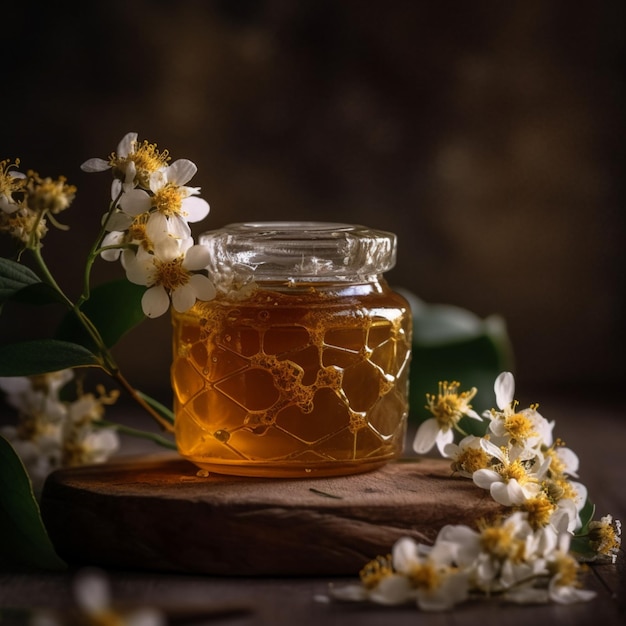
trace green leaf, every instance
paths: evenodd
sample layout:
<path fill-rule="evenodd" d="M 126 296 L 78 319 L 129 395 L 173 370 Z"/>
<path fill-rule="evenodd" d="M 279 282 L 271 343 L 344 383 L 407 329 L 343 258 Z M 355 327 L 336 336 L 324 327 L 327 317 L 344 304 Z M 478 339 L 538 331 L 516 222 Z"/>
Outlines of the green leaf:
<path fill-rule="evenodd" d="M 39 507 L 34 495 L 31 482 L 19 457 L 5 438 L 0 435 L 0 551 L 1 561 L 5 559 L 18 565 L 54 570 L 66 569 L 67 565 L 56 553 L 43 523 Z"/>
<path fill-rule="evenodd" d="M 98 330 L 106 346 L 110 348 L 116 344 L 122 336 L 141 322 L 146 319 L 141 306 L 141 299 L 145 290 L 144 286 L 135 285 L 126 279 L 121 279 L 101 284 L 93 289 L 88 300 L 81 306 L 81 311 L 94 325 Z M 57 338 L 69 341 L 93 348 L 93 341 L 77 317 L 75 313 L 71 312 L 65 316 L 56 333 Z"/>
<path fill-rule="evenodd" d="M 426 393 L 437 393 L 439 381 L 459 381 L 462 391 L 477 387 L 478 393 L 472 402 L 473 409 L 479 412 L 495 407 L 494 381 L 499 373 L 513 368 L 513 353 L 504 320 L 496 314 L 483 319 L 469 311 L 453 305 L 425 303 L 412 293 L 403 289 L 398 289 L 407 299 L 411 307 L 413 322 L 412 358 L 410 366 L 410 416 L 418 422 L 431 416 L 426 407 Z M 482 435 L 486 427 L 481 421 L 463 418 L 461 425 L 469 434 Z"/>
<path fill-rule="evenodd" d="M 13 293 L 7 300 L 32 305 L 45 305 L 58 302 L 65 303 L 60 293 L 52 287 L 46 283 L 38 282 L 27 286 Z"/>
<path fill-rule="evenodd" d="M 0 346 L 0 376 L 26 376 L 57 371 L 67 368 L 90 366 L 102 366 L 96 355 L 84 347 L 70 342 L 51 339 L 26 341 Z"/>
<path fill-rule="evenodd" d="M 15 293 L 28 286 L 41 282 L 41 279 L 31 270 L 25 266 L 12 260 L 0 257 L 0 302 L 3 302 L 12 297 Z"/>

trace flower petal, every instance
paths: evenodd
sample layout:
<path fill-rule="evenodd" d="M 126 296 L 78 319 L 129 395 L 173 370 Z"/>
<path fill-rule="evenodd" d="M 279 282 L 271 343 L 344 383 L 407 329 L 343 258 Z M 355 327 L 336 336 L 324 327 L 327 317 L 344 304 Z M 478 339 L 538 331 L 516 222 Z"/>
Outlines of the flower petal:
<path fill-rule="evenodd" d="M 394 568 L 402 573 L 406 573 L 411 570 L 412 565 L 419 561 L 418 550 L 417 545 L 413 539 L 409 537 L 402 537 L 396 541 L 392 548 L 392 555 Z"/>
<path fill-rule="evenodd" d="M 353 584 L 338 586 L 331 585 L 329 587 L 329 594 L 334 599 L 342 601 L 354 601 L 361 602 L 368 599 L 368 594 L 367 590 L 363 585 L 357 584 Z"/>
<path fill-rule="evenodd" d="M 417 593 L 417 602 L 420 609 L 424 611 L 444 611 L 452 609 L 457 604 L 464 602 L 468 598 L 469 592 L 469 572 L 462 571 L 457 573 L 448 574 L 444 579 L 439 586 L 432 590 L 428 589 L 419 589 Z"/>
<path fill-rule="evenodd" d="M 197 166 L 191 161 L 187 159 L 178 159 L 171 164 L 165 171 L 168 181 L 176 185 L 181 186 L 185 185 L 197 173 Z"/>
<path fill-rule="evenodd" d="M 133 152 L 137 142 L 138 136 L 137 132 L 129 132 L 121 139 L 117 147 L 116 153 L 118 157 L 126 158 L 131 152 Z"/>
<path fill-rule="evenodd" d="M 114 231 L 109 233 L 103 238 L 101 246 L 103 248 L 110 246 L 122 245 L 125 232 Z M 121 252 L 121 248 L 117 248 L 104 250 L 100 253 L 101 258 L 107 261 L 116 261 L 119 259 Z"/>
<path fill-rule="evenodd" d="M 377 587 L 370 592 L 370 599 L 377 604 L 388 605 L 393 606 L 403 604 L 414 599 L 415 595 L 415 590 L 407 577 L 394 574 L 385 577 L 378 583 Z"/>
<path fill-rule="evenodd" d="M 172 293 L 172 303 L 176 311 L 180 313 L 188 311 L 196 302 L 196 295 L 194 287 L 191 283 L 186 283 L 188 284 L 175 289 Z"/>
<path fill-rule="evenodd" d="M 139 189 L 131 189 L 123 194 L 118 205 L 129 215 L 136 216 L 149 211 L 151 204 L 151 198 L 146 191 Z"/>
<path fill-rule="evenodd" d="M 206 268 L 209 263 L 211 258 L 208 249 L 201 245 L 197 244 L 190 247 L 187 251 L 182 266 L 189 270 L 200 270 Z"/>
<path fill-rule="evenodd" d="M 106 610 L 109 606 L 110 602 L 110 595 L 108 582 L 103 572 L 99 570 L 90 568 L 79 571 L 74 582 L 74 589 L 77 603 L 86 613 L 93 614 Z"/>
<path fill-rule="evenodd" d="M 124 231 L 128 229 L 133 222 L 133 218 L 129 215 L 125 213 L 121 212 L 116 212 L 111 215 L 106 224 L 106 231 Z M 106 214 L 104 217 L 106 218 Z"/>
<path fill-rule="evenodd" d="M 110 164 L 107 161 L 100 158 L 91 158 L 84 162 L 80 167 L 81 170 L 88 173 L 99 172 L 107 170 L 111 168 Z"/>
<path fill-rule="evenodd" d="M 189 280 L 195 292 L 196 298 L 203 301 L 209 301 L 214 299 L 216 295 L 216 289 L 214 283 L 207 277 L 202 274 L 193 274 Z"/>
<path fill-rule="evenodd" d="M 504 409 L 510 405 L 514 398 L 515 383 L 513 375 L 509 372 L 502 372 L 497 378 L 494 385 L 494 389 L 496 398 L 496 404 L 500 409 Z"/>
<path fill-rule="evenodd" d="M 192 196 L 183 200 L 181 208 L 182 215 L 185 220 L 192 223 L 198 222 L 205 218 L 210 213 L 210 207 L 207 201 L 199 197 Z"/>
<path fill-rule="evenodd" d="M 451 428 L 444 431 L 440 430 L 436 437 L 436 444 L 439 451 L 441 455 L 445 457 L 444 450 L 447 445 L 453 442 L 454 438 L 454 434 Z"/>
<path fill-rule="evenodd" d="M 126 271 L 127 279 L 134 284 L 151 286 L 154 281 L 155 272 L 154 257 L 149 254 L 144 252 L 140 247 L 136 254 L 129 250 L 125 250 L 123 256 L 123 265 Z"/>
<path fill-rule="evenodd" d="M 508 483 L 498 482 L 491 483 L 490 491 L 491 495 L 496 502 L 505 506 L 519 505 L 523 503 L 526 499 L 524 492 L 516 479 L 511 479 Z"/>
<path fill-rule="evenodd" d="M 425 421 L 419 426 L 413 445 L 414 451 L 420 454 L 430 451 L 434 445 L 439 431 L 439 426 L 435 418 L 430 418 Z"/>
<path fill-rule="evenodd" d="M 156 285 L 146 290 L 142 298 L 142 308 L 146 316 L 150 318 L 155 318 L 161 316 L 168 310 L 170 302 L 169 296 L 163 286 L 159 285 Z"/>
<path fill-rule="evenodd" d="M 481 469 L 474 472 L 472 476 L 473 482 L 478 486 L 484 489 L 490 489 L 492 484 L 499 482 L 501 482 L 501 477 L 498 473 L 493 470 L 485 469 Z"/>

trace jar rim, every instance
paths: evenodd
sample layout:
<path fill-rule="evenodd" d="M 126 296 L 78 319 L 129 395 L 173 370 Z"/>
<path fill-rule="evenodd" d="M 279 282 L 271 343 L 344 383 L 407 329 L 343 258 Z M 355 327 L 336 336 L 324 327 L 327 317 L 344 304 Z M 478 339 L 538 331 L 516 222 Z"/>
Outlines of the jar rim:
<path fill-rule="evenodd" d="M 396 234 L 371 228 L 359 224 L 319 221 L 253 221 L 228 224 L 222 228 L 202 233 L 197 241 L 208 249 L 211 260 L 208 269 L 212 274 L 248 273 L 256 280 L 291 280 L 304 281 L 337 280 L 367 280 L 394 267 L 396 260 Z"/>

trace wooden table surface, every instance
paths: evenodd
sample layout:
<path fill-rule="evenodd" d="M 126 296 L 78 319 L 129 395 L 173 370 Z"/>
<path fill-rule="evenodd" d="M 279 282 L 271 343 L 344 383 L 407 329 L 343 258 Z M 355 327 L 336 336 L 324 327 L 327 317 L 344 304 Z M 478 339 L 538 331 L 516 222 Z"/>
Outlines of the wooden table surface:
<path fill-rule="evenodd" d="M 412 606 L 388 608 L 369 604 L 322 602 L 317 597 L 326 595 L 330 583 L 343 584 L 357 580 L 344 577 L 234 577 L 157 573 L 132 570 L 106 570 L 115 602 L 140 604 L 173 610 L 171 624 L 226 624 L 230 626 L 281 625 L 297 626 L 324 625 L 365 626 L 381 624 L 385 626 L 474 626 L 478 624 L 505 626 L 537 624 L 623 626 L 626 622 L 626 568 L 622 550 L 616 565 L 593 565 L 584 580 L 584 587 L 598 592 L 596 600 L 572 605 L 519 606 L 491 601 L 466 603 L 447 613 L 425 613 Z M 580 458 L 580 481 L 585 484 L 596 507 L 596 518 L 609 513 L 626 523 L 626 410 L 616 402 L 608 402 L 601 396 L 576 402 L 569 396 L 551 395 L 549 400 L 542 400 L 540 410 L 545 417 L 556 420 L 555 432 Z M 11 571 L 0 563 L 0 625 L 5 626 L 29 624 L 24 610 L 43 608 L 62 610 L 72 605 L 71 585 L 75 570 L 63 573 Z M 125 450 L 140 445 L 139 440 L 125 440 Z"/>

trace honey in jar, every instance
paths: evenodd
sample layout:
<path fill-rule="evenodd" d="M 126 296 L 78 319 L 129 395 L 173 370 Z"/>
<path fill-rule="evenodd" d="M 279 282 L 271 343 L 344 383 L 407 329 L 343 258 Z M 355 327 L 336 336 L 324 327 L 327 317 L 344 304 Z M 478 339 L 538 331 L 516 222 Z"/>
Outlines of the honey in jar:
<path fill-rule="evenodd" d="M 382 274 L 395 264 L 396 238 L 393 234 L 356 225 L 310 222 L 264 222 L 232 225 L 200 235 L 199 242 L 211 251 L 210 273 L 219 292 L 213 301 L 199 302 L 186 313 L 173 312 L 173 362 L 171 374 L 174 393 L 176 443 L 181 455 L 209 472 L 253 476 L 294 477 L 341 475 L 368 471 L 402 455 L 408 411 L 408 371 L 411 352 L 411 317 L 408 302 L 389 287 Z"/>

